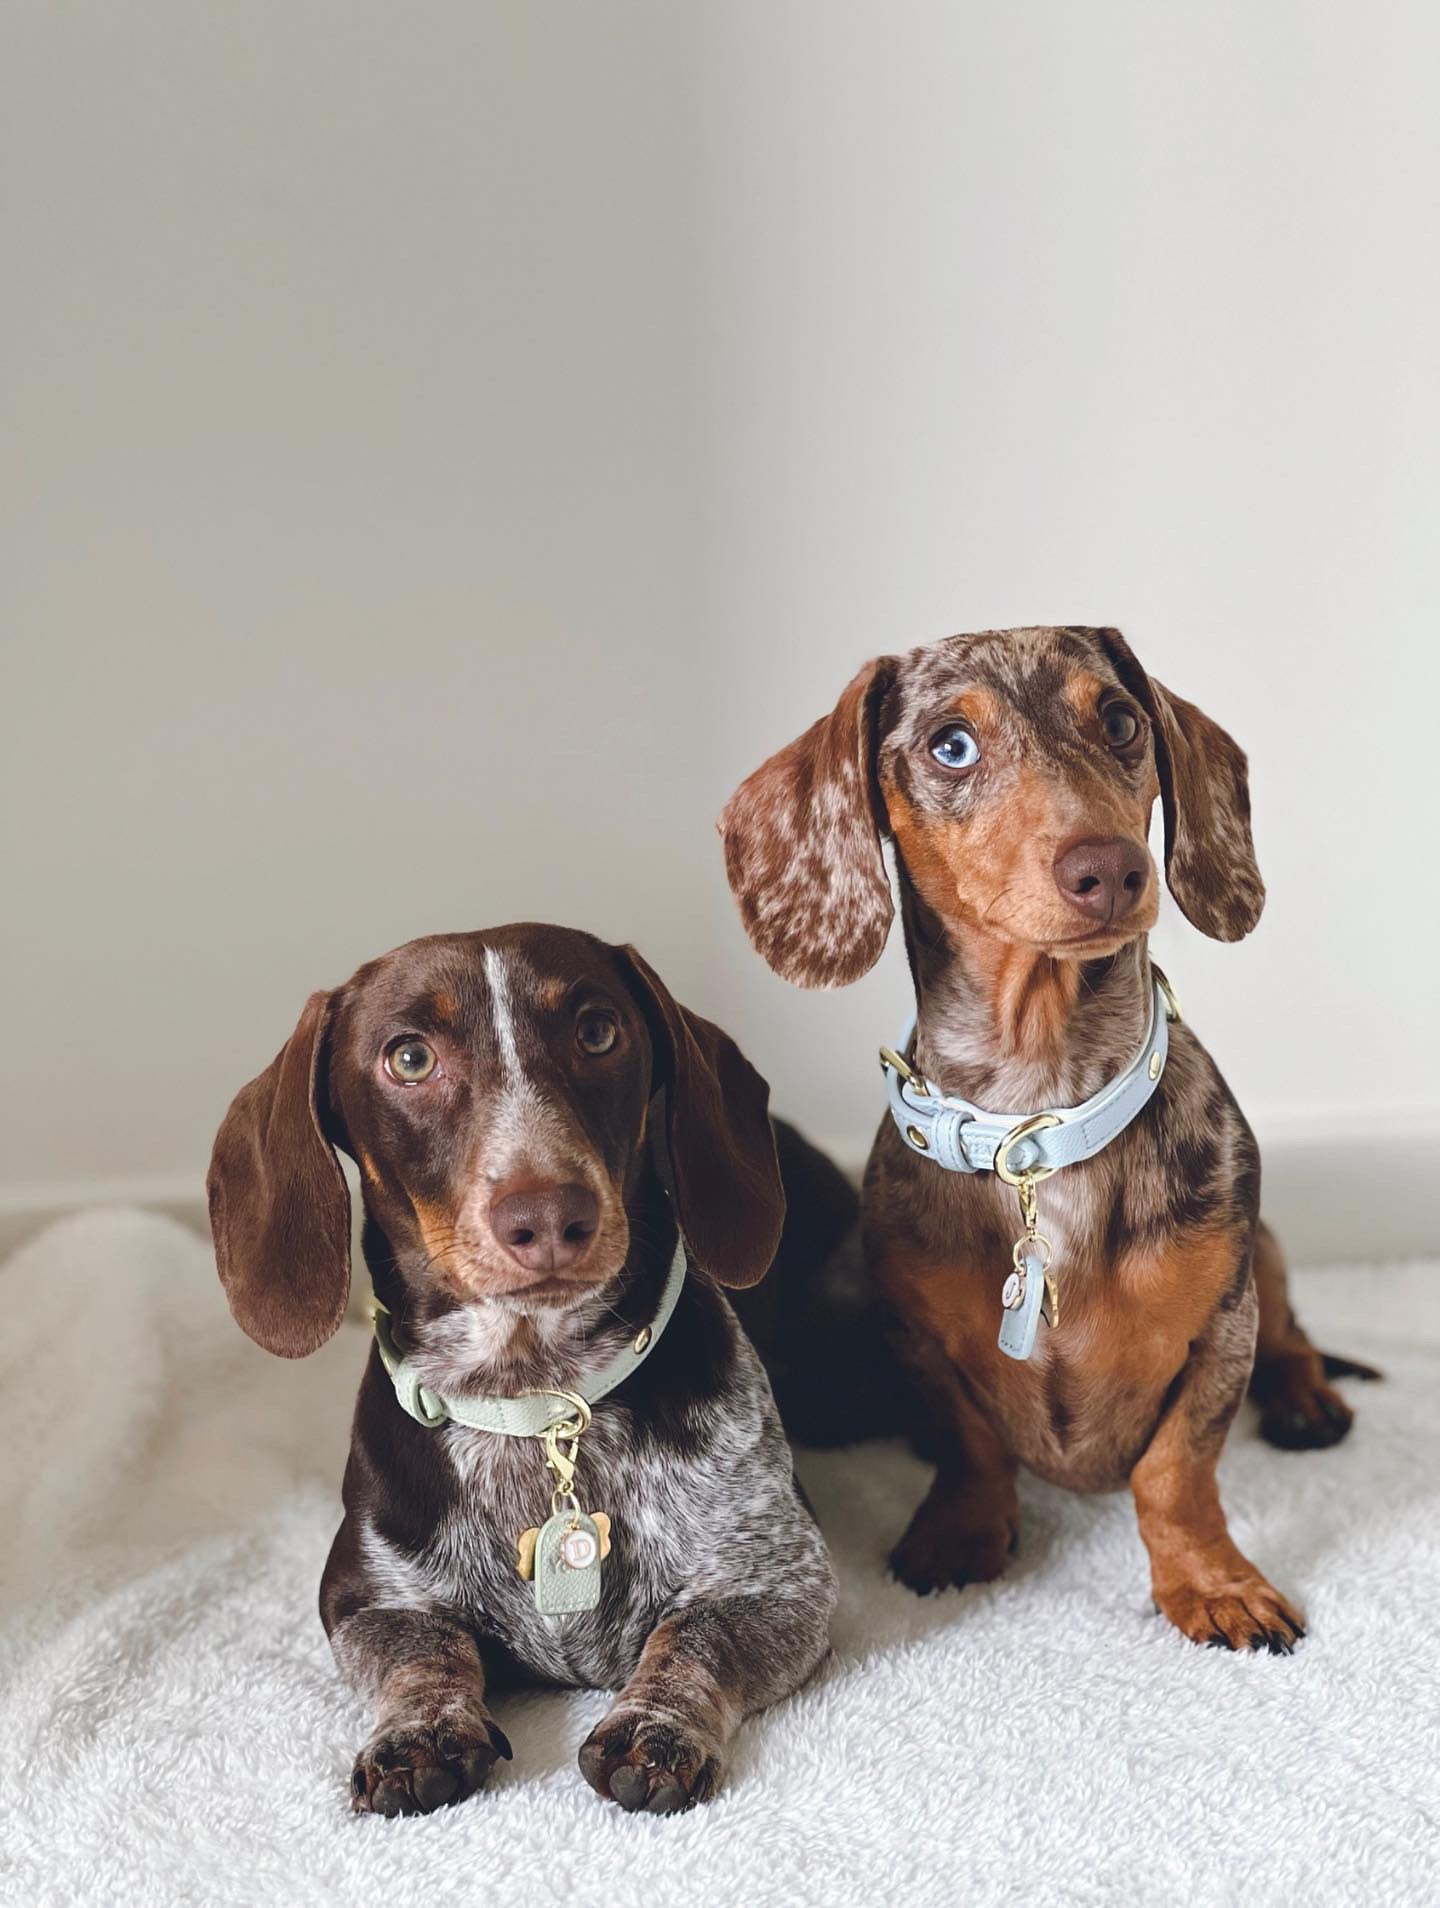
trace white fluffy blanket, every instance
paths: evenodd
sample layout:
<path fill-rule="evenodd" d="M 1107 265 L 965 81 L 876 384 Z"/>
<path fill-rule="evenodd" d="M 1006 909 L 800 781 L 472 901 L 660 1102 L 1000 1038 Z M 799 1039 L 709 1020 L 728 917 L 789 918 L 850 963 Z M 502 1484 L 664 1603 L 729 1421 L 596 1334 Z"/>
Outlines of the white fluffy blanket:
<path fill-rule="evenodd" d="M 366 1345 L 357 1325 L 303 1366 L 267 1359 L 230 1325 L 205 1244 L 164 1220 L 121 1212 L 73 1219 L 35 1240 L 0 1272 L 0 1540 L 4 1553 L 0 1727 L 0 1899 L 9 1904 L 497 1904 L 664 1908 L 664 1904 L 1059 1904 L 1392 1904 L 1440 1900 L 1437 1846 L 1440 1280 L 1435 1268 L 1312 1272 L 1300 1282 L 1304 1316 L 1321 1341 L 1385 1366 L 1389 1383 L 1357 1388 L 1358 1429 L 1337 1452 L 1282 1456 L 1259 1443 L 1248 1413 L 1233 1432 L 1222 1476 L 1236 1538 L 1307 1609 L 1311 1634 L 1292 1660 L 1195 1650 L 1150 1612 L 1144 1556 L 1125 1497 L 1084 1500 L 1028 1485 L 1020 1556 L 1002 1583 L 919 1601 L 884 1577 L 883 1558 L 925 1485 L 924 1468 L 896 1447 L 804 1458 L 802 1470 L 836 1554 L 844 1588 L 832 1666 L 805 1693 L 744 1729 L 721 1798 L 679 1819 L 629 1818 L 590 1793 L 573 1766 L 576 1747 L 607 1701 L 602 1693 L 522 1695 L 499 1708 L 516 1753 L 488 1793 L 428 1819 L 351 1818 L 346 1778 L 366 1721 L 332 1669 L 314 1598 L 336 1517 L 351 1398 Z"/>

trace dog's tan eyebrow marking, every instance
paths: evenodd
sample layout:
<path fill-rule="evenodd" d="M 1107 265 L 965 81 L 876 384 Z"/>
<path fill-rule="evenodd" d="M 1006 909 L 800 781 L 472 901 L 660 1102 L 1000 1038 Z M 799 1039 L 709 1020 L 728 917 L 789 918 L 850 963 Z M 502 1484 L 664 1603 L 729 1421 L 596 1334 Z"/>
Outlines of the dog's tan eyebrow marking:
<path fill-rule="evenodd" d="M 975 687 L 966 690 L 953 699 L 949 706 L 949 713 L 959 716 L 978 727 L 993 725 L 997 717 L 997 700 L 991 692 L 983 688 Z"/>
<path fill-rule="evenodd" d="M 430 1010 L 438 1021 L 453 1022 L 458 1015 L 458 1004 L 454 994 L 445 990 L 438 990 L 431 997 L 429 1002 Z"/>
<path fill-rule="evenodd" d="M 1077 715 L 1086 716 L 1092 712 L 1100 696 L 1108 685 L 1088 669 L 1079 669 L 1071 672 L 1063 688 L 1063 696 L 1075 711 Z"/>

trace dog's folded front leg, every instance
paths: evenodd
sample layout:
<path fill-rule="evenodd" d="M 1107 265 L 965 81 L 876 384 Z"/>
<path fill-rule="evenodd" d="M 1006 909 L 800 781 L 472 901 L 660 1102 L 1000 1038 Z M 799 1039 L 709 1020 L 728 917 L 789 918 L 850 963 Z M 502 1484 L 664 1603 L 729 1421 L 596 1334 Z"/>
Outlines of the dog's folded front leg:
<path fill-rule="evenodd" d="M 1225 1435 L 1245 1388 L 1254 1338 L 1254 1295 L 1234 1312 L 1217 1318 L 1172 1384 L 1165 1409 L 1147 1447 L 1133 1469 L 1130 1481 L 1142 1537 L 1151 1561 L 1153 1599 L 1157 1609 L 1193 1640 L 1216 1647 L 1261 1649 L 1288 1654 L 1304 1632 L 1301 1616 L 1232 1542 L 1219 1496 L 1216 1467 Z"/>
<path fill-rule="evenodd" d="M 384 1815 L 424 1813 L 465 1798 L 484 1784 L 498 1756 L 509 1760 L 511 1745 L 486 1710 L 484 1670 L 473 1635 L 443 1614 L 407 1608 L 376 1607 L 361 1610 L 338 1624 L 330 1637 L 336 1660 L 353 1687 L 376 1702 L 375 1728 L 356 1759 L 352 1776 L 352 1808 Z"/>
<path fill-rule="evenodd" d="M 694 1603 L 663 1620 L 650 1634 L 633 1676 L 579 1751 L 579 1768 L 592 1787 L 627 1810 L 669 1814 L 710 1797 L 720 1780 L 725 1747 L 742 1719 L 794 1691 L 826 1654 L 833 1593 L 808 1602 L 786 1597 L 739 1596 Z"/>
<path fill-rule="evenodd" d="M 1016 1487 L 1017 1462 L 1001 1436 L 933 1340 L 911 1333 L 897 1347 L 932 1408 L 922 1454 L 934 1458 L 938 1469 L 931 1487 L 889 1558 L 896 1579 L 922 1596 L 949 1586 L 992 1581 L 1002 1573 L 1018 1541 L 1019 1509 Z"/>

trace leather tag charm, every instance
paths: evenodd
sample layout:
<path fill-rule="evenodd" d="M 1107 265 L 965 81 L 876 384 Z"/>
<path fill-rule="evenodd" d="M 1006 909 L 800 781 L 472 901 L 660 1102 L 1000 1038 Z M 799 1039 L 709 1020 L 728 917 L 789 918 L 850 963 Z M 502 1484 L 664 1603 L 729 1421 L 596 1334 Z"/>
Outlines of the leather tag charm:
<path fill-rule="evenodd" d="M 1044 1266 L 1039 1252 L 1027 1251 L 1020 1254 L 1016 1271 L 1020 1289 L 1016 1294 L 1007 1280 L 1007 1291 L 1012 1294 L 1012 1303 L 1004 1310 L 998 1340 L 999 1349 L 1014 1360 L 1023 1361 L 1030 1357 L 1036 1340 L 1042 1305 L 1046 1295 L 1046 1279 Z"/>
<path fill-rule="evenodd" d="M 600 1599 L 602 1561 L 610 1549 L 610 1519 L 603 1513 L 587 1514 L 566 1509 L 553 1515 L 542 1527 L 525 1530 L 518 1540 L 517 1572 L 524 1580 L 533 1581 L 537 1612 L 546 1616 L 562 1616 L 594 1608 Z"/>
<path fill-rule="evenodd" d="M 530 1527 L 521 1533 L 517 1541 L 517 1574 L 525 1581 L 533 1581 L 537 1545 L 540 1534 L 540 1527 Z M 595 1512 L 591 1518 L 599 1533 L 601 1561 L 608 1556 L 611 1548 L 610 1519 L 604 1512 Z"/>
<path fill-rule="evenodd" d="M 601 1587 L 602 1534 L 596 1520 L 580 1512 L 566 1510 L 553 1515 L 540 1530 L 535 1547 L 533 1580 L 537 1612 L 544 1616 L 562 1616 L 593 1609 L 599 1602 Z"/>

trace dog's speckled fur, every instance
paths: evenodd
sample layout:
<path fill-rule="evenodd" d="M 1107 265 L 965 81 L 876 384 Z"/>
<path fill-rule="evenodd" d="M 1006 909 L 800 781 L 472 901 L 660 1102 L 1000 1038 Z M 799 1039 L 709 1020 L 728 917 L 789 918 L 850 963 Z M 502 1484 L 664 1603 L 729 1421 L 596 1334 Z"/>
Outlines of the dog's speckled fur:
<path fill-rule="evenodd" d="M 757 770 L 733 796 L 721 820 L 729 876 L 753 942 L 776 970 L 805 986 L 846 984 L 875 962 L 892 918 L 882 842 L 893 841 L 919 1014 L 915 1064 L 938 1087 L 995 1108 L 1077 1104 L 1115 1076 L 1140 1048 L 1151 1000 L 1146 935 L 1155 920 L 1157 882 L 1144 845 L 1155 796 L 1165 808 L 1168 882 L 1183 911 L 1208 935 L 1235 940 L 1255 926 L 1265 897 L 1252 847 L 1244 754 L 1212 720 L 1148 677 L 1116 630 L 1030 628 L 963 636 L 865 666 L 824 720 Z M 1333 1442 L 1351 1419 L 1287 1306 L 1279 1247 L 1259 1222 L 1259 1157 L 1253 1136 L 1217 1069 L 1188 1026 L 1174 1026 L 1168 1068 L 1144 1113 L 1096 1158 L 1068 1168 L 1039 1186 L 1040 1229 L 1052 1242 L 1063 1317 L 1022 1364 L 998 1352 L 999 1294 L 1020 1225 L 1014 1191 L 990 1175 L 952 1176 L 909 1150 L 886 1117 L 865 1174 L 863 1230 L 873 1276 L 899 1318 L 901 1349 L 929 1403 L 937 1480 L 891 1560 L 898 1575 L 919 1591 L 997 1576 L 1017 1536 L 1016 1465 L 1081 1491 L 1131 1486 L 1151 1561 L 1155 1603 L 1192 1639 L 1289 1651 L 1301 1630 L 1299 1616 L 1229 1540 L 1215 1488 L 1214 1463 L 1253 1368 L 1267 1435 L 1284 1444 Z M 1059 881 L 1062 859 L 1097 842 L 1121 842 L 1147 877 L 1120 911 L 1082 921 Z M 978 760 L 954 769 L 934 759 L 934 738 L 958 722 L 978 741 Z"/>
<path fill-rule="evenodd" d="M 341 1671 L 376 1703 L 375 1729 L 354 1765 L 354 1807 L 386 1813 L 423 1811 L 470 1794 L 509 1747 L 490 1714 L 489 1689 L 511 1678 L 621 1689 L 617 1703 L 580 1751 L 586 1780 L 624 1807 L 667 1813 L 710 1794 L 721 1775 L 727 1740 L 744 1717 L 798 1687 L 824 1656 L 836 1586 L 822 1539 L 797 1490 L 787 1443 L 762 1365 L 714 1278 L 750 1284 L 774 1256 L 784 1202 L 763 1084 L 723 1034 L 678 1007 L 637 955 L 561 929 L 517 928 L 413 943 L 368 966 L 335 995 L 312 998 L 290 1049 L 238 1098 L 217 1141 L 211 1184 L 217 1248 L 237 1318 L 274 1350 L 311 1349 L 314 1317 L 330 1318 L 347 1268 L 310 1248 L 298 1324 L 286 1326 L 293 1247 L 270 1230 L 277 1208 L 311 1240 L 340 1238 L 324 1156 L 335 1143 L 359 1160 L 366 1207 L 365 1254 L 376 1290 L 426 1381 L 442 1394 L 578 1387 L 654 1314 L 676 1239 L 675 1204 L 689 1239 L 707 1241 L 707 1266 L 690 1274 L 666 1331 L 639 1371 L 599 1403 L 581 1446 L 577 1490 L 585 1507 L 609 1514 L 614 1533 L 597 1609 L 556 1622 L 542 1618 L 516 1568 L 516 1536 L 548 1515 L 551 1481 L 537 1441 L 412 1422 L 372 1352 L 357 1405 L 342 1524 L 322 1584 L 321 1609 Z M 484 1228 L 488 1199 L 515 1177 L 585 1181 L 599 1194 L 600 1226 L 585 1259 L 533 1301 Z M 424 1035 L 442 1056 L 430 1091 L 397 1088 L 380 1061 L 399 1034 Z M 598 1005 L 616 1017 L 622 1038 L 602 1062 L 574 1048 L 575 1016 Z M 791 1131 L 777 1132 L 787 1175 L 810 1186 L 839 1177 Z M 653 1093 L 665 1089 L 670 1194 L 648 1144 Z"/>

